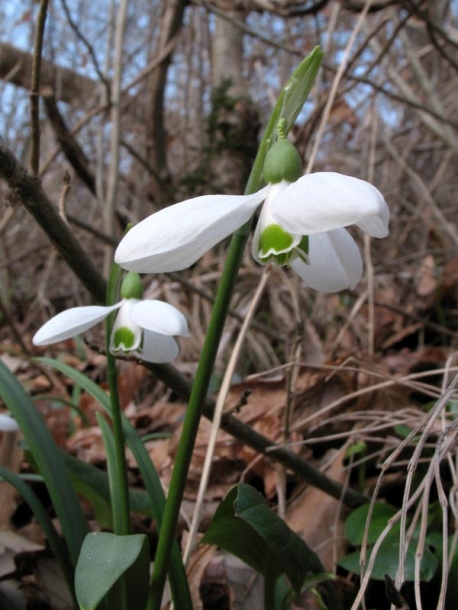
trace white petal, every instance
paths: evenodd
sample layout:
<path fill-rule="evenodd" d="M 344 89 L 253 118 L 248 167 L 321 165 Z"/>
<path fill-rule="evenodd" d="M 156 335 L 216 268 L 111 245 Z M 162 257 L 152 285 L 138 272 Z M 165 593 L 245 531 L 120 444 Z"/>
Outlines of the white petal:
<path fill-rule="evenodd" d="M 263 200 L 268 187 L 254 194 L 241 196 L 223 195 L 209 195 L 187 200 L 159 211 L 132 228 L 121 241 L 115 253 L 115 261 L 126 269 L 142 273 L 175 271 L 184 269 L 190 266 L 212 247 L 247 222 L 257 207 Z"/>
<path fill-rule="evenodd" d="M 32 340 L 34 345 L 45 345 L 58 342 L 75 336 L 87 330 L 102 320 L 109 315 L 109 313 L 119 308 L 121 304 L 121 302 L 110 307 L 106 306 L 88 306 L 73 308 L 62 312 L 52 318 L 41 327 L 34 336 Z"/>
<path fill-rule="evenodd" d="M 166 335 L 145 330 L 144 333 L 144 340 L 142 350 L 138 350 L 134 353 L 138 358 L 148 362 L 159 363 L 168 363 L 175 359 L 179 352 L 179 348 L 177 342 L 171 337 Z"/>
<path fill-rule="evenodd" d="M 4 414 L 0 414 L 0 431 L 13 432 L 18 430 L 19 428 L 17 423 L 16 420 L 9 416 Z"/>
<path fill-rule="evenodd" d="M 338 229 L 330 232 L 310 235 L 309 240 L 309 264 L 305 263 L 298 258 L 291 262 L 291 266 L 306 284 L 313 289 L 325 292 L 335 292 L 349 288 L 354 288 L 361 278 L 363 269 L 361 256 L 357 245 L 349 233 L 344 229 Z"/>
<path fill-rule="evenodd" d="M 132 319 L 131 312 L 133 306 L 139 302 L 137 299 L 123 299 L 114 323 L 110 339 L 110 351 L 115 354 L 120 351 L 128 353 L 137 349 L 141 344 L 143 335 L 142 330 Z M 118 342 L 115 346 L 115 336 L 117 331 L 126 327 L 132 334 L 132 344 L 127 346 L 117 337 Z"/>
<path fill-rule="evenodd" d="M 279 193 L 272 204 L 272 213 L 276 220 L 288 231 L 307 235 L 324 232 L 351 225 L 356 224 L 370 235 L 376 237 L 384 237 L 388 236 L 389 209 L 383 196 L 378 189 L 369 183 L 353 177 L 331 172 L 319 172 L 304 176 Z"/>
<path fill-rule="evenodd" d="M 144 329 L 167 335 L 172 335 L 189 336 L 188 324 L 186 318 L 178 309 L 166 302 L 155 300 L 143 300 L 135 303 L 130 310 L 131 319 L 139 326 Z"/>

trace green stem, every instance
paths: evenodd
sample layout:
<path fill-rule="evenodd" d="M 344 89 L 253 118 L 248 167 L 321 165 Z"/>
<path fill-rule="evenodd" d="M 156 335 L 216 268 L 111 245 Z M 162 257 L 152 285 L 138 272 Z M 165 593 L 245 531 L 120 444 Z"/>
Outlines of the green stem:
<path fill-rule="evenodd" d="M 275 610 L 276 606 L 275 596 L 276 582 L 278 577 L 278 573 L 277 566 L 271 566 L 269 562 L 267 562 L 267 569 L 266 569 L 263 577 L 264 579 L 264 610 Z"/>
<path fill-rule="evenodd" d="M 111 498 L 112 504 L 114 533 L 118 535 L 130 535 L 130 517 L 129 494 L 127 478 L 127 465 L 125 455 L 125 447 L 122 423 L 122 415 L 119 397 L 116 360 L 110 350 L 110 339 L 112 331 L 114 315 L 112 314 L 107 318 L 106 327 L 107 376 L 109 388 L 114 442 L 114 451 L 116 459 L 116 475 L 117 483 L 114 487 L 117 496 Z M 107 304 L 112 305 L 115 301 L 118 294 L 121 275 L 121 270 L 117 265 L 113 265 L 108 284 L 107 293 Z"/>
<path fill-rule="evenodd" d="M 159 610 L 161 606 L 162 594 L 164 588 L 172 545 L 174 539 L 180 508 L 198 428 L 217 354 L 219 344 L 246 243 L 250 232 L 251 221 L 242 227 L 233 235 L 214 306 L 191 393 L 173 471 L 158 543 L 148 605 L 148 610 Z"/>
<path fill-rule="evenodd" d="M 125 457 L 125 450 L 124 439 L 122 430 L 121 409 L 119 399 L 117 380 L 116 360 L 107 350 L 107 362 L 108 380 L 110 395 L 112 420 L 115 450 L 116 459 L 117 481 L 117 498 L 112 499 L 113 509 L 114 533 L 118 535 L 126 535 L 130 534 L 130 513 L 128 489 L 127 476 L 127 465 Z M 118 500 L 119 506 L 116 506 Z"/>

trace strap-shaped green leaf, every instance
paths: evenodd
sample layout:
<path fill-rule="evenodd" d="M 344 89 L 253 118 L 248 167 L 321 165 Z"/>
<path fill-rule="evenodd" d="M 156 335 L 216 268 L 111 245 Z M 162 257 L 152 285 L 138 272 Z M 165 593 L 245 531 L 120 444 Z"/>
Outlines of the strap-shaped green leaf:
<path fill-rule="evenodd" d="M 0 394 L 11 412 L 17 421 L 46 485 L 61 526 L 63 535 L 68 547 L 72 563 L 76 566 L 81 546 L 88 529 L 80 504 L 56 444 L 43 419 L 28 395 L 12 373 L 4 364 L 0 361 Z"/>
<path fill-rule="evenodd" d="M 132 452 L 142 475 L 146 490 L 149 497 L 150 507 L 159 531 L 161 526 L 165 507 L 165 497 L 160 480 L 150 457 L 136 431 L 127 418 L 123 416 L 123 429 L 127 444 Z M 188 582 L 184 568 L 178 544 L 176 540 L 173 546 L 169 574 L 170 585 L 175 607 L 184 610 L 191 609 L 192 605 Z M 49 358 L 38 358 L 40 362 L 58 370 L 72 379 L 81 386 L 91 395 L 95 398 L 107 413 L 111 411 L 109 396 L 96 384 L 82 373 L 63 363 Z"/>

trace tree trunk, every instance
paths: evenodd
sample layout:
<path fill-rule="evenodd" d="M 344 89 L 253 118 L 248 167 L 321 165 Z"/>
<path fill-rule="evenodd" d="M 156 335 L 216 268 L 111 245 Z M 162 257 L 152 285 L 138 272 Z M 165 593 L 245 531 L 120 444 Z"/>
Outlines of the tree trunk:
<path fill-rule="evenodd" d="M 173 55 L 168 54 L 147 81 L 147 93 L 145 97 L 146 109 L 145 115 L 148 119 L 145 129 L 146 133 L 146 155 L 149 166 L 154 170 L 155 175 L 151 177 L 151 183 L 148 196 L 155 201 L 158 207 L 162 207 L 167 203 L 172 203 L 167 200 L 171 179 L 167 162 L 167 135 L 164 116 L 164 95 L 168 70 Z M 169 0 L 164 3 L 164 8 L 161 23 L 160 34 L 156 54 L 157 56 L 161 52 L 182 27 L 184 11 L 188 0 Z"/>
<path fill-rule="evenodd" d="M 243 193 L 257 149 L 257 139 L 259 128 L 258 114 L 248 94 L 248 88 L 243 75 L 243 32 L 228 20 L 215 16 L 215 31 L 212 41 L 212 66 L 213 108 L 209 126 L 210 144 L 213 154 L 211 161 L 213 180 L 218 191 L 224 193 Z M 233 10 L 228 11 L 228 15 L 240 21 L 244 20 L 245 12 Z"/>

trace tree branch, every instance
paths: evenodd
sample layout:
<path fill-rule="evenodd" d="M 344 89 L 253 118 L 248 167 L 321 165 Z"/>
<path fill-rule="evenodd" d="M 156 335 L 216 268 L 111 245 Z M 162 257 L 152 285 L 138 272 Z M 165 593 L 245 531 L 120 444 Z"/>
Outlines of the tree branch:
<path fill-rule="evenodd" d="M 34 174 L 38 176 L 39 170 L 40 140 L 39 101 L 40 80 L 44 34 L 48 5 L 48 0 L 41 0 L 37 21 L 32 70 L 30 91 L 29 96 L 30 100 L 31 146 L 31 168 Z"/>
<path fill-rule="evenodd" d="M 83 150 L 76 139 L 71 133 L 67 127 L 57 105 L 55 98 L 50 96 L 44 96 L 43 100 L 47 116 L 53 129 L 56 138 L 60 145 L 65 156 L 79 177 L 85 184 L 91 192 L 95 195 L 95 178 L 90 170 L 88 160 Z"/>
<path fill-rule="evenodd" d="M 42 188 L 39 180 L 24 167 L 15 157 L 13 153 L 6 145 L 2 138 L 0 138 L 0 177 L 6 181 L 10 188 L 9 199 L 20 202 L 34 218 L 43 229 L 65 260 L 71 269 L 97 301 L 101 303 L 105 302 L 106 285 L 103 277 L 97 270 L 90 259 L 66 224 L 61 218 L 50 200 Z"/>

